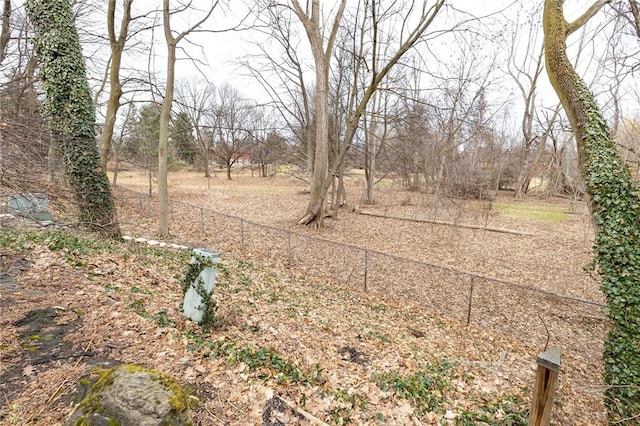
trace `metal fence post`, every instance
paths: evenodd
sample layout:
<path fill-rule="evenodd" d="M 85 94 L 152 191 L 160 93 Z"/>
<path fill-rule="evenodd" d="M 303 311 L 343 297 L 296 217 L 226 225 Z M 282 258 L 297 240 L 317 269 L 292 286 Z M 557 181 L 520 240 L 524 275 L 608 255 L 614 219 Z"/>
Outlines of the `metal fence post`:
<path fill-rule="evenodd" d="M 470 324 L 471 314 L 473 295 L 474 289 L 475 275 L 471 275 L 470 285 L 470 289 L 468 306 L 466 323 L 467 327 Z"/>
<path fill-rule="evenodd" d="M 366 249 L 364 252 L 364 290 L 367 291 L 368 281 L 368 252 Z"/>
<path fill-rule="evenodd" d="M 241 247 L 244 248 L 244 221 L 241 217 L 240 222 L 240 229 L 241 243 Z"/>
<path fill-rule="evenodd" d="M 200 223 L 201 233 L 203 233 L 205 232 L 204 227 L 204 221 L 203 212 L 203 208 L 200 208 Z"/>
<path fill-rule="evenodd" d="M 148 194 L 146 194 L 147 202 L 147 218 L 150 218 L 151 216 L 151 208 L 150 195 Z"/>
<path fill-rule="evenodd" d="M 290 268 L 292 263 L 291 254 L 291 232 L 287 231 L 287 249 L 288 261 L 288 265 Z"/>

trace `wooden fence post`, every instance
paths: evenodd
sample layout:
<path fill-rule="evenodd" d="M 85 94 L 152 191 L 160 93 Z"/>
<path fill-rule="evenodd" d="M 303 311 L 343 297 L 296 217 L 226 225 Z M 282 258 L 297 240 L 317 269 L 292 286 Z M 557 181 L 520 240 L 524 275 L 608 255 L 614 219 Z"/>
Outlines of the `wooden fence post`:
<path fill-rule="evenodd" d="M 471 317 L 471 313 L 473 300 L 473 296 L 475 279 L 475 275 L 471 275 L 470 282 L 470 287 L 469 300 L 467 314 L 466 325 L 469 326 Z"/>
<path fill-rule="evenodd" d="M 559 349 L 555 348 L 550 348 L 538 356 L 537 361 L 538 365 L 535 384 L 532 401 L 532 407 L 529 422 L 529 426 L 548 426 L 550 422 L 552 408 L 559 372 L 561 355 Z"/>

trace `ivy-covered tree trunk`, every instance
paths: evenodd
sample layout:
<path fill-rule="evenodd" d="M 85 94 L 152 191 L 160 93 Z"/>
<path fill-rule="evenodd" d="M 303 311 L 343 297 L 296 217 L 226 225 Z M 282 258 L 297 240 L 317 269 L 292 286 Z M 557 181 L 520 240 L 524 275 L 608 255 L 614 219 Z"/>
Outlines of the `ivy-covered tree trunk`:
<path fill-rule="evenodd" d="M 40 64 L 40 77 L 46 92 L 45 112 L 50 114 L 52 129 L 60 135 L 61 147 L 66 169 L 79 209 L 79 220 L 89 228 L 112 237 L 120 237 L 120 232 L 116 217 L 116 211 L 108 179 L 101 163 L 96 143 L 95 122 L 95 113 L 90 94 L 78 35 L 75 26 L 75 19 L 69 0 L 26 0 L 25 5 L 26 11 L 35 31 L 34 45 Z"/>
<path fill-rule="evenodd" d="M 569 61 L 566 52 L 566 38 L 590 19 L 609 0 L 598 0 L 576 21 L 569 23 L 565 20 L 563 12 L 563 0 L 545 0 L 544 15 L 545 50 L 547 70 L 551 82 L 560 99 L 570 121 L 577 142 L 579 161 L 590 200 L 590 206 L 596 229 L 595 250 L 595 265 L 601 278 L 601 288 L 607 300 L 607 313 L 611 322 L 611 329 L 606 340 L 604 353 L 606 390 L 605 401 L 611 422 L 622 424 L 640 424 L 640 201 L 638 197 L 639 189 L 632 179 L 626 164 L 618 152 L 606 123 L 592 95 Z"/>

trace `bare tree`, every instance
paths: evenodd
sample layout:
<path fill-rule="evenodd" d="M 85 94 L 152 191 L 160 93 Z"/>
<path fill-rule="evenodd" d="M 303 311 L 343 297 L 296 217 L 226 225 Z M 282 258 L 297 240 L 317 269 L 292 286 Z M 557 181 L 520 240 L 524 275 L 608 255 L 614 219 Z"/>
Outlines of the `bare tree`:
<path fill-rule="evenodd" d="M 266 127 L 261 131 L 256 132 L 257 136 L 251 149 L 251 162 L 259 166 L 259 175 L 262 177 L 267 177 L 276 173 L 279 165 L 283 163 L 287 157 L 289 149 L 288 144 L 286 139 L 274 129 L 270 129 Z M 271 165 L 271 171 L 268 169 Z"/>
<path fill-rule="evenodd" d="M 305 77 L 304 60 L 300 57 L 302 49 L 297 40 L 296 28 L 292 21 L 294 13 L 288 8 L 267 7 L 264 12 L 266 16 L 262 25 L 258 27 L 267 37 L 264 43 L 256 43 L 260 53 L 243 63 L 271 97 L 273 106 L 293 136 L 297 150 L 291 161 L 305 171 L 310 183 L 313 173 L 314 153 L 315 149 L 313 125 L 312 121 L 314 113 L 312 100 L 313 92 Z M 298 168 L 293 168 L 292 172 L 297 173 Z"/>
<path fill-rule="evenodd" d="M 112 184 L 113 186 L 117 185 L 117 181 L 121 160 L 122 162 L 122 149 L 124 145 L 124 141 L 127 135 L 127 131 L 130 126 L 130 124 L 134 118 L 135 108 L 133 103 L 129 101 L 127 110 L 122 124 L 121 124 L 119 133 L 117 137 L 113 139 L 112 144 L 113 159 L 115 163 L 115 166 L 113 170 Z"/>
<path fill-rule="evenodd" d="M 215 110 L 215 119 L 213 127 L 216 159 L 226 168 L 227 179 L 231 180 L 231 171 L 233 166 L 242 161 L 249 160 L 249 156 L 254 139 L 253 132 L 255 109 L 241 94 L 238 90 L 226 83 L 218 89 L 218 104 Z"/>
<path fill-rule="evenodd" d="M 317 227 L 322 225 L 327 191 L 341 167 L 359 126 L 360 120 L 366 109 L 367 104 L 386 76 L 409 50 L 422 40 L 424 35 L 444 5 L 444 0 L 437 0 L 432 4 L 426 1 L 420 6 L 414 5 L 409 7 L 405 15 L 399 18 L 400 23 L 415 22 L 411 27 L 405 26 L 396 50 L 392 52 L 388 52 L 389 56 L 382 62 L 375 57 L 378 48 L 372 48 L 367 65 L 370 72 L 369 83 L 359 91 L 359 96 L 353 96 L 342 135 L 340 147 L 333 160 L 328 172 L 326 168 L 328 161 L 317 156 L 325 157 L 328 153 L 327 146 L 319 146 L 328 142 L 328 120 L 318 108 L 326 104 L 327 88 L 319 85 L 327 82 L 320 79 L 327 75 L 331 49 L 334 44 L 338 26 L 344 10 L 344 5 L 340 3 L 334 17 L 334 23 L 329 34 L 326 47 L 323 43 L 322 35 L 317 27 L 321 11 L 319 1 L 314 0 L 310 14 L 303 10 L 297 1 L 293 1 L 294 9 L 303 23 L 313 51 L 316 76 L 316 91 L 314 95 L 316 104 L 316 142 L 314 175 L 311 187 L 311 197 L 305 213 L 298 223 Z M 370 22 L 366 25 L 372 31 L 367 40 L 375 45 L 378 41 L 377 23 L 379 15 L 376 1 L 372 0 L 360 9 L 368 12 L 364 15 Z M 411 13 L 417 11 L 416 17 Z"/>
<path fill-rule="evenodd" d="M 374 95 L 371 105 L 370 111 L 363 117 L 364 141 L 364 165 L 366 184 L 366 202 L 369 204 L 375 204 L 374 191 L 378 169 L 378 159 L 383 151 L 392 131 L 392 125 L 393 115 L 391 110 L 393 101 L 389 91 L 379 91 Z"/>
<path fill-rule="evenodd" d="M 159 128 L 161 105 L 154 103 L 143 104 L 138 110 L 133 105 L 127 114 L 127 118 L 123 124 L 125 128 L 122 143 L 121 152 L 122 156 L 132 163 L 139 167 L 146 169 L 148 173 L 148 192 L 150 197 L 152 193 L 153 176 L 157 166 L 157 154 L 159 134 Z"/>
<path fill-rule="evenodd" d="M 0 72 L 3 78 L 0 84 L 0 153 L 0 183 L 17 191 L 26 192 L 37 191 L 46 192 L 42 186 L 44 182 L 40 178 L 47 174 L 47 150 L 50 150 L 49 160 L 53 160 L 59 157 L 57 147 L 50 143 L 52 133 L 41 112 L 41 95 L 35 88 L 37 64 L 33 46 L 29 42 L 33 37 L 28 20 L 23 8 L 7 9 L 8 3 L 2 11 L 2 31 L 0 37 L 2 48 L 0 54 L 2 58 Z M 53 168 L 49 174 L 50 181 L 54 183 Z M 54 195 L 49 191 L 48 196 Z"/>
<path fill-rule="evenodd" d="M 216 104 L 216 93 L 215 86 L 207 82 L 199 82 L 195 80 L 180 83 L 177 88 L 176 99 L 180 111 L 185 113 L 188 117 L 193 127 L 195 138 L 195 147 L 197 152 L 198 162 L 203 168 L 205 177 L 210 177 L 210 167 L 212 144 L 211 132 L 205 131 L 213 126 L 215 119 L 214 115 Z"/>
<path fill-rule="evenodd" d="M 315 89 L 314 98 L 315 120 L 315 141 L 314 164 L 311 182 L 311 198 L 305 214 L 299 224 L 310 224 L 316 227 L 322 226 L 324 214 L 324 204 L 328 187 L 326 183 L 328 176 L 329 161 L 328 152 L 329 126 L 328 83 L 330 64 L 336 37 L 346 4 L 346 0 L 341 0 L 335 13 L 332 25 L 329 30 L 325 44 L 324 24 L 321 20 L 322 11 L 320 5 L 320 0 L 312 0 L 310 11 L 302 8 L 298 0 L 292 0 L 292 6 L 298 18 L 303 24 L 311 47 L 315 68 Z"/>
<path fill-rule="evenodd" d="M 533 18 L 540 10 L 532 10 L 527 20 L 529 27 L 524 37 L 520 30 L 523 26 L 519 16 L 514 24 L 507 66 L 508 73 L 515 82 L 524 103 L 524 109 L 521 123 L 522 147 L 519 165 L 519 171 L 515 186 L 515 198 L 521 198 L 527 191 L 531 179 L 530 172 L 532 164 L 531 158 L 531 149 L 536 139 L 533 130 L 535 112 L 537 107 L 536 99 L 538 80 L 542 73 L 544 64 L 543 57 L 544 53 L 543 44 L 539 42 L 537 21 Z"/>
<path fill-rule="evenodd" d="M 171 10 L 169 0 L 163 0 L 163 20 L 164 36 L 167 44 L 166 85 L 160 117 L 160 133 L 158 147 L 158 172 L 159 216 L 159 236 L 168 236 L 169 232 L 168 221 L 168 180 L 167 176 L 169 129 L 169 125 L 174 93 L 176 53 L 178 43 L 208 20 L 218 5 L 219 0 L 214 1 L 202 17 L 183 31 L 176 35 L 171 27 L 171 16 L 181 12 L 190 11 L 191 3 L 181 4 L 177 10 Z"/>
<path fill-rule="evenodd" d="M 4 62 L 7 46 L 10 36 L 10 28 L 11 6 L 11 0 L 4 0 L 3 5 L 1 22 L 0 39 L 0 65 Z M 1 109 L 0 111 L 0 124 L 2 121 Z M 1 139 L 2 135 L 0 130 L 0 147 L 2 141 Z"/>
<path fill-rule="evenodd" d="M 120 72 L 122 56 L 127 38 L 129 26 L 132 20 L 131 9 L 133 0 L 123 0 L 123 10 L 120 25 L 120 29 L 117 35 L 115 25 L 116 0 L 108 0 L 107 25 L 108 35 L 111 52 L 109 68 L 109 86 L 110 90 L 108 100 L 104 127 L 101 136 L 101 159 L 103 167 L 106 171 L 108 158 L 111 151 L 111 144 L 118 110 L 120 107 L 120 99 L 122 95 L 122 85 L 120 79 Z"/>

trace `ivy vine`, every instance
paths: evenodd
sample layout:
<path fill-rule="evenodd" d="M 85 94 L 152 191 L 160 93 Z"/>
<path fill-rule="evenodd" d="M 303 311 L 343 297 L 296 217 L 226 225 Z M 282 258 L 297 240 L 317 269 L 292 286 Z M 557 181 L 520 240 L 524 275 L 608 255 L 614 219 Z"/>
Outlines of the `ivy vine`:
<path fill-rule="evenodd" d="M 24 6 L 34 29 L 33 43 L 39 63 L 39 76 L 46 94 L 44 113 L 50 118 L 49 123 L 55 135 L 59 138 L 67 175 L 74 192 L 79 211 L 80 221 L 93 229 L 113 237 L 119 237 L 120 233 L 116 218 L 116 211 L 108 179 L 100 161 L 96 140 L 95 121 L 95 111 L 90 94 L 81 47 L 75 24 L 75 19 L 69 0 L 27 0 Z"/>
<path fill-rule="evenodd" d="M 604 119 L 591 93 L 580 78 L 578 84 L 580 98 L 586 106 L 587 120 L 584 139 L 585 155 L 584 168 L 587 190 L 591 199 L 591 207 L 596 229 L 594 269 L 596 267 L 601 279 L 601 289 L 606 297 L 607 305 L 606 311 L 612 326 L 605 343 L 604 357 L 606 390 L 605 399 L 611 421 L 618 423 L 637 424 L 640 411 L 640 208 L 639 189 L 617 149 Z"/>

